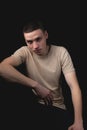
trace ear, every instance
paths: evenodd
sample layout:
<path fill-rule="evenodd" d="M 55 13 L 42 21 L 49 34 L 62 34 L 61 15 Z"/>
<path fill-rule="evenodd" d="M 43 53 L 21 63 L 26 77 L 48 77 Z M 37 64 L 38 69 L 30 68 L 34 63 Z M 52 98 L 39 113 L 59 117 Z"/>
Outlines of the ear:
<path fill-rule="evenodd" d="M 45 31 L 45 36 L 47 40 L 48 38 L 48 33 L 49 32 Z"/>

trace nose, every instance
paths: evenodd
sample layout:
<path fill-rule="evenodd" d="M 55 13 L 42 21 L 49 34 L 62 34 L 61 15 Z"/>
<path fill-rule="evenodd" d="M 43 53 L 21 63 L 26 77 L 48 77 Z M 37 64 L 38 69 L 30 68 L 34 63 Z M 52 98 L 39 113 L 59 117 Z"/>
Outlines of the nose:
<path fill-rule="evenodd" d="M 34 42 L 33 43 L 33 50 L 35 50 L 39 48 L 39 47 L 38 43 Z"/>

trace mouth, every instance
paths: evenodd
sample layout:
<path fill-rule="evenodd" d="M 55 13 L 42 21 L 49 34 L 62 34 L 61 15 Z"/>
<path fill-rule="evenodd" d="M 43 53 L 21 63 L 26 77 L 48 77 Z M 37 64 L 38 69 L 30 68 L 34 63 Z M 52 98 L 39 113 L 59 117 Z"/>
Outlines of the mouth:
<path fill-rule="evenodd" d="M 35 50 L 33 51 L 37 54 L 41 54 L 41 49 L 37 49 L 39 50 Z"/>

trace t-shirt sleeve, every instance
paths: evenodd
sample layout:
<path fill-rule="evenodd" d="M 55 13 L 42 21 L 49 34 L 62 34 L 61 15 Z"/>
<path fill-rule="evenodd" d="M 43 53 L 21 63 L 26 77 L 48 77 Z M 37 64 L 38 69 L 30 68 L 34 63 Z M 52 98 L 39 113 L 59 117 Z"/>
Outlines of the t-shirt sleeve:
<path fill-rule="evenodd" d="M 15 57 L 16 60 L 19 65 L 25 62 L 27 55 L 27 47 L 24 46 L 20 48 L 13 53 L 12 56 Z"/>
<path fill-rule="evenodd" d="M 75 66 L 74 68 L 73 62 L 69 53 L 67 49 L 63 47 L 62 47 L 61 60 L 62 70 L 64 74 L 74 71 L 75 71 Z"/>

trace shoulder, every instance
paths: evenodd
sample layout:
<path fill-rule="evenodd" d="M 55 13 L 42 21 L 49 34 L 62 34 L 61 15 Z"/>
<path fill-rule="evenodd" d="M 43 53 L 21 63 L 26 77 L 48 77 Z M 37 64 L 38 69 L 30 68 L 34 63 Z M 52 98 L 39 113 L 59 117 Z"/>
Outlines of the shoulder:
<path fill-rule="evenodd" d="M 57 51 L 58 52 L 63 53 L 67 51 L 67 50 L 64 46 L 52 45 L 51 45 L 53 50 Z"/>
<path fill-rule="evenodd" d="M 28 47 L 29 46 L 23 46 L 19 48 L 14 52 L 29 52 L 30 51 Z"/>
<path fill-rule="evenodd" d="M 70 54 L 69 53 L 66 47 L 62 46 L 54 45 L 52 45 L 51 53 L 56 56 L 60 59 L 61 59 L 61 60 L 65 58 L 63 57 L 69 57 Z"/>
<path fill-rule="evenodd" d="M 19 50 L 24 50 L 29 51 L 28 47 L 27 46 L 23 46 L 18 49 Z"/>
<path fill-rule="evenodd" d="M 15 55 L 26 56 L 30 54 L 31 53 L 29 48 L 27 47 L 29 46 L 23 46 L 19 48 L 12 54 Z"/>

